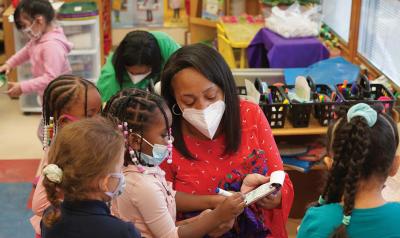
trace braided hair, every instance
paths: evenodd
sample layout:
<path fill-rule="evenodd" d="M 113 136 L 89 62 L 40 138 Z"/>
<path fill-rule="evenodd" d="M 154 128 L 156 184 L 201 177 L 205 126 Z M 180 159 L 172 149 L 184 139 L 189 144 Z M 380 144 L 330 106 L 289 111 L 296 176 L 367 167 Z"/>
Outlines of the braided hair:
<path fill-rule="evenodd" d="M 399 140 L 397 128 L 392 118 L 386 114 L 381 112 L 380 108 L 376 108 L 378 112 L 378 116 L 377 121 L 374 126 L 369 127 L 365 118 L 358 116 L 354 117 L 348 122 L 345 114 L 339 115 L 339 119 L 328 129 L 328 151 L 333 157 L 333 163 L 321 196 L 326 203 L 339 203 L 343 200 L 343 215 L 349 219 L 354 209 L 355 203 L 355 198 L 358 191 L 358 185 L 360 181 L 367 180 L 374 176 L 384 181 L 388 175 L 394 159 L 396 150 Z M 345 222 L 338 226 L 331 235 L 332 238 L 348 238 Z"/>
<path fill-rule="evenodd" d="M 158 95 L 137 88 L 133 88 L 128 90 L 124 90 L 112 97 L 107 104 L 105 111 L 106 116 L 111 116 L 116 118 L 121 123 L 126 122 L 129 133 L 135 133 L 140 135 L 142 141 L 143 139 L 143 133 L 152 123 L 154 118 L 156 118 L 157 109 L 159 109 L 163 116 L 167 127 L 169 127 L 168 117 L 166 111 L 168 108 L 163 98 Z M 129 146 L 127 143 L 124 160 L 124 165 L 133 164 L 132 160 L 129 153 Z M 135 151 L 136 156 L 141 164 L 145 166 L 153 166 L 148 164 L 147 164 L 141 159 L 140 154 Z M 140 140 L 140 145 L 143 143 Z M 142 149 L 141 147 L 139 153 Z"/>
<path fill-rule="evenodd" d="M 50 120 L 51 116 L 55 121 L 57 121 L 63 110 L 69 106 L 82 95 L 84 99 L 84 108 L 85 118 L 87 115 L 87 106 L 88 88 L 94 88 L 97 90 L 96 86 L 91 82 L 78 76 L 72 75 L 61 75 L 49 83 L 44 92 L 43 97 L 43 106 L 42 104 L 43 120 L 44 126 L 48 126 L 50 124 Z"/>
<path fill-rule="evenodd" d="M 114 114 L 115 107 L 116 103 L 115 102 L 124 97 L 135 94 L 135 92 L 137 92 L 136 88 L 127 88 L 118 92 L 111 97 L 107 102 L 102 113 L 103 113 L 103 116 L 112 115 Z"/>

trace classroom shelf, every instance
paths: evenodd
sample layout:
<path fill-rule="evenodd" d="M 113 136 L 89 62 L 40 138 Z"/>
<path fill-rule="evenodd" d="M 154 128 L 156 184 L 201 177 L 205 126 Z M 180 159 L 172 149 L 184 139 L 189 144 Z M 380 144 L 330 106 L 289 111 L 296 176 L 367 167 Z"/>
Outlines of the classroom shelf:
<path fill-rule="evenodd" d="M 328 127 L 324 127 L 319 124 L 317 120 L 313 117 L 311 117 L 309 127 L 303 128 L 294 128 L 291 123 L 287 120 L 285 123 L 285 127 L 283 128 L 272 129 L 273 135 L 276 136 L 283 136 L 304 135 L 323 135 L 327 133 Z"/>
<path fill-rule="evenodd" d="M 72 50 L 69 54 L 70 56 L 83 55 L 94 55 L 98 53 L 98 49 L 92 49 L 88 50 Z"/>
<path fill-rule="evenodd" d="M 316 164 L 312 166 L 310 170 L 327 170 L 327 165 L 326 167 L 325 163 L 321 162 L 320 162 L 316 163 Z M 285 165 L 284 166 L 284 171 L 300 171 L 298 170 L 297 170 L 293 168 L 289 167 Z"/>
<path fill-rule="evenodd" d="M 198 17 L 190 17 L 190 24 L 206 26 L 210 27 L 214 27 L 215 28 L 217 23 L 216 21 L 212 21 L 212 20 L 205 19 Z"/>
<path fill-rule="evenodd" d="M 96 25 L 97 23 L 97 18 L 95 17 L 90 17 L 94 19 L 80 20 L 73 20 L 75 19 L 67 20 L 59 20 L 58 23 L 63 26 L 73 26 L 90 25 Z"/>
<path fill-rule="evenodd" d="M 0 65 L 4 64 L 6 60 L 6 55 L 4 54 L 0 54 Z"/>

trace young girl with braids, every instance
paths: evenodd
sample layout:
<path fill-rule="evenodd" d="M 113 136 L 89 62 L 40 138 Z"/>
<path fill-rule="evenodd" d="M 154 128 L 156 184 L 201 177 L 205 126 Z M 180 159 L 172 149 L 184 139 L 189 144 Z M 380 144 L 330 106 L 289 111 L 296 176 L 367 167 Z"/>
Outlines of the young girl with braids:
<path fill-rule="evenodd" d="M 124 93 L 114 96 L 108 103 L 106 112 L 117 118 L 122 123 L 121 127 L 126 138 L 126 151 L 123 171 L 126 178 L 126 191 L 113 202 L 113 210 L 117 216 L 124 220 L 133 222 L 141 232 L 143 237 L 163 237 L 167 238 L 172 237 L 201 237 L 212 232 L 222 233 L 231 228 L 234 218 L 241 213 L 244 207 L 244 201 L 241 194 L 237 193 L 227 198 L 220 196 L 198 196 L 177 192 L 172 189 L 171 184 L 166 182 L 164 173 L 159 166 L 164 160 L 170 160 L 172 148 L 171 123 L 172 114 L 161 97 L 139 89 L 135 89 L 124 95 Z M 205 210 L 209 208 L 214 208 L 214 210 L 208 211 L 190 221 L 186 221 L 177 226 L 175 220 L 177 211 L 184 211 Z"/>
<path fill-rule="evenodd" d="M 304 238 L 324 237 L 344 238 L 348 237 L 357 238 L 400 237 L 399 223 L 400 219 L 400 203 L 390 202 L 385 201 L 382 196 L 382 190 L 387 177 L 395 175 L 399 165 L 399 157 L 395 155 L 399 140 L 397 128 L 393 121 L 388 115 L 376 111 L 366 104 L 360 103 L 350 108 L 346 116 L 340 117 L 328 131 L 328 150 L 330 158 L 327 159 L 330 170 L 326 185 L 319 200 L 319 206 L 309 208 L 303 220 L 297 238 Z"/>
<path fill-rule="evenodd" d="M 101 99 L 98 91 L 94 84 L 89 81 L 74 75 L 64 75 L 57 78 L 49 84 L 45 90 L 44 94 L 43 109 L 42 107 L 44 128 L 43 145 L 45 153 L 42 163 L 47 164 L 47 151 L 52 139 L 61 127 L 71 122 L 76 121 L 82 118 L 93 117 L 101 111 Z M 32 202 L 32 208 L 34 215 L 31 219 L 31 222 L 37 235 L 40 235 L 40 222 L 44 209 L 48 207 L 49 205 L 43 185 L 43 176 L 40 176 L 38 183 L 35 190 Z"/>
<path fill-rule="evenodd" d="M 45 211 L 41 224 L 42 238 L 60 238 L 86 237 L 107 238 L 111 237 L 126 238 L 140 238 L 139 234 L 131 223 L 124 222 L 111 215 L 108 205 L 112 199 L 122 193 L 125 186 L 125 180 L 122 171 L 124 160 L 124 137 L 116 125 L 105 119 L 98 118 L 84 119 L 65 126 L 57 135 L 49 151 L 49 164 L 43 169 L 44 178 L 43 183 L 45 187 L 48 199 L 52 205 Z"/>

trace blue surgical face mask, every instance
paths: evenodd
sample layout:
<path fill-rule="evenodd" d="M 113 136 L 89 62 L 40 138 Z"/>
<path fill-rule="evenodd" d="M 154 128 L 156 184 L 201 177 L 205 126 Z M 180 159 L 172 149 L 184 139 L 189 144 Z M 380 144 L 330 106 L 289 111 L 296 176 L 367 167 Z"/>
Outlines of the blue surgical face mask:
<path fill-rule="evenodd" d="M 152 147 L 152 156 L 146 154 L 141 152 L 140 155 L 141 159 L 146 163 L 150 165 L 157 166 L 159 166 L 168 156 L 168 148 L 166 145 L 156 144 L 152 144 L 148 141 L 146 139 L 142 138 L 142 140 Z M 140 136 L 136 134 L 139 138 Z"/>
<path fill-rule="evenodd" d="M 122 194 L 124 190 L 126 185 L 125 181 L 125 177 L 124 177 L 123 173 L 111 173 L 110 176 L 113 177 L 118 178 L 119 180 L 116 189 L 112 192 L 109 191 L 104 193 L 112 199 L 113 199 Z"/>

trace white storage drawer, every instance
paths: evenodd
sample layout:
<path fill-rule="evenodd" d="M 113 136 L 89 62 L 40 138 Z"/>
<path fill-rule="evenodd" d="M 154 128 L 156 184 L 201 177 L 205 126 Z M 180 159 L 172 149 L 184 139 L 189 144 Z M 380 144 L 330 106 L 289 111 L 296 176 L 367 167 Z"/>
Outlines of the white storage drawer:
<path fill-rule="evenodd" d="M 42 109 L 42 108 L 39 104 L 38 100 L 38 96 L 35 92 L 34 94 L 27 94 L 21 95 L 19 99 L 21 110 L 26 114 L 31 112 L 40 113 L 41 113 Z"/>
<path fill-rule="evenodd" d="M 76 75 L 80 76 L 91 81 L 96 81 L 98 77 L 98 72 L 100 71 L 99 64 L 99 59 L 97 54 L 90 54 L 86 55 L 70 55 L 69 58 L 69 62 L 70 62 L 73 74 Z"/>
<path fill-rule="evenodd" d="M 79 50 L 98 49 L 100 44 L 98 37 L 98 25 L 96 24 L 97 20 L 90 20 L 88 21 L 60 21 L 59 23 L 63 28 L 65 34 L 69 41 L 74 45 L 72 50 Z"/>

